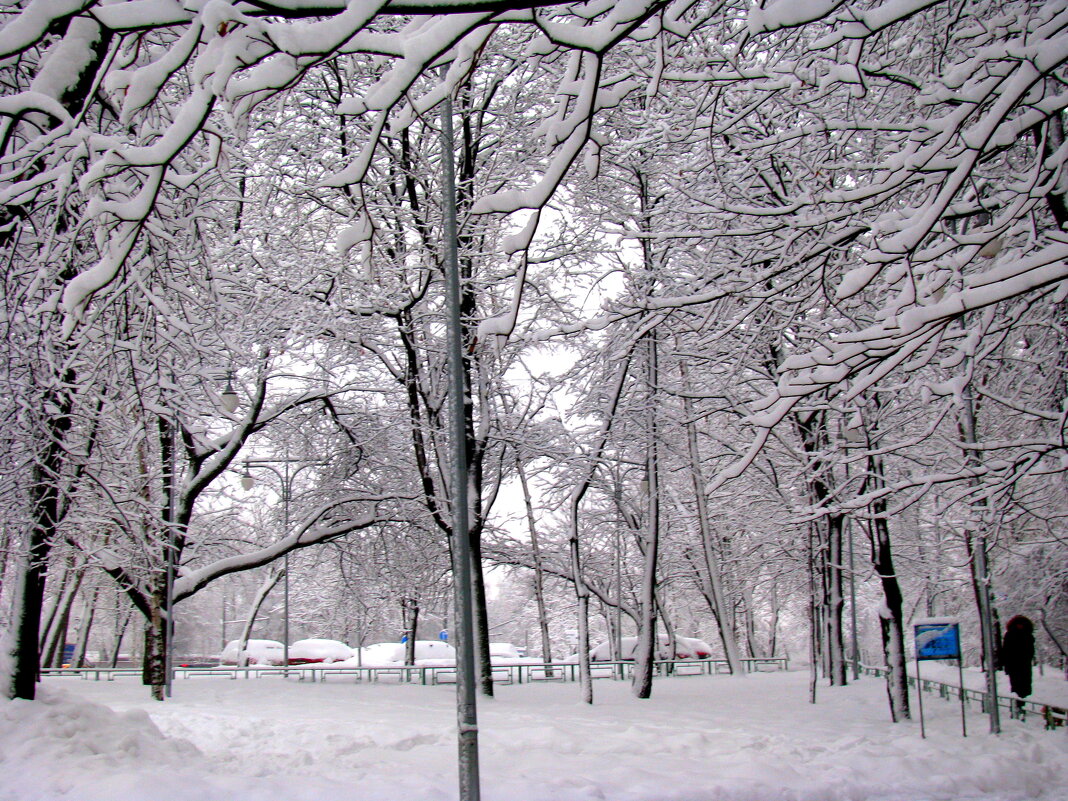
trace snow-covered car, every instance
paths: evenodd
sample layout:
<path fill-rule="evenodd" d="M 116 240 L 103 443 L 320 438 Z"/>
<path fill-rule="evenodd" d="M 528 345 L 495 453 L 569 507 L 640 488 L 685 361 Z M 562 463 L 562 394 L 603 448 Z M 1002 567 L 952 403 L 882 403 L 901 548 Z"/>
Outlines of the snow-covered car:
<path fill-rule="evenodd" d="M 395 643 L 378 643 L 367 646 L 361 650 L 362 663 L 367 666 L 404 664 L 407 644 Z M 452 645 L 442 641 L 435 640 L 415 641 L 415 660 L 417 665 L 424 660 L 451 660 L 455 664 L 456 654 L 455 649 Z"/>
<path fill-rule="evenodd" d="M 491 659 L 497 658 L 502 659 L 519 659 L 523 657 L 512 643 L 502 642 L 490 642 L 489 647 Z"/>
<path fill-rule="evenodd" d="M 240 641 L 236 640 L 230 641 L 222 651 L 219 658 L 220 663 L 224 665 L 237 665 L 241 663 L 240 657 L 244 655 L 247 659 L 247 665 L 283 665 L 285 660 L 283 643 L 277 641 L 256 639 L 249 639 L 244 651 L 239 653 Z"/>
<path fill-rule="evenodd" d="M 712 657 L 712 650 L 708 643 L 695 638 L 681 637 L 675 637 L 673 650 L 670 638 L 666 635 L 660 635 L 655 657 L 660 660 L 681 659 L 706 659 Z M 610 642 L 604 642 L 591 649 L 590 658 L 594 661 L 610 661 L 612 657 L 612 647 Z M 638 637 L 623 637 L 621 644 L 622 653 L 621 659 L 627 661 L 633 661 Z"/>
<path fill-rule="evenodd" d="M 328 664 L 348 660 L 354 656 L 354 650 L 342 642 L 336 640 L 312 638 L 296 641 L 289 646 L 289 664 L 294 665 L 320 663 Z"/>

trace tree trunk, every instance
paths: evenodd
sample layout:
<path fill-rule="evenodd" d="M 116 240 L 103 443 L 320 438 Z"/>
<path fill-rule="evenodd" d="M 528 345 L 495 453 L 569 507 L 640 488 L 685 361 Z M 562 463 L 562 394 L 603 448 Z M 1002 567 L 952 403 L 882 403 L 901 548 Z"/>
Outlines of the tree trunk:
<path fill-rule="evenodd" d="M 33 467 L 33 475 L 30 489 L 32 518 L 27 538 L 26 560 L 16 590 L 12 616 L 14 635 L 11 641 L 12 672 L 6 694 L 10 698 L 34 700 L 39 669 L 40 620 L 44 596 L 47 565 L 60 517 L 60 477 L 65 455 L 65 440 L 71 426 L 72 393 L 51 388 L 44 392 L 42 407 L 56 410 L 44 423 L 46 443 Z M 73 380 L 73 375 L 66 375 L 68 386 Z"/>
<path fill-rule="evenodd" d="M 844 643 L 843 622 L 844 600 L 842 593 L 842 514 L 827 512 L 813 524 L 816 534 L 813 567 L 819 578 L 816 615 L 817 624 L 817 651 L 832 686 L 844 686 L 847 682 Z M 826 412 L 813 411 L 805 414 L 794 414 L 794 420 L 806 460 L 806 482 L 812 506 L 820 509 L 831 495 L 830 472 L 825 454 L 828 443 Z"/>
<path fill-rule="evenodd" d="M 94 586 L 90 598 L 84 600 L 84 611 L 81 622 L 71 665 L 76 668 L 84 667 L 86 662 L 86 653 L 95 613 L 96 604 L 99 592 L 99 586 Z"/>
<path fill-rule="evenodd" d="M 748 652 L 750 657 L 761 658 L 767 656 L 762 645 L 759 641 L 756 629 L 755 616 L 753 608 L 754 604 L 752 592 L 750 588 L 743 588 L 742 595 L 744 605 L 743 618 L 745 627 Z M 740 670 L 739 675 L 745 675 Z"/>
<path fill-rule="evenodd" d="M 268 574 L 258 589 L 250 606 L 246 621 L 241 633 L 238 646 L 238 665 L 245 668 L 248 664 L 247 644 L 257 617 L 264 601 L 283 576 L 285 570 L 273 567 L 269 569 Z"/>
<path fill-rule="evenodd" d="M 571 502 L 571 520 L 569 546 L 574 585 L 577 599 L 578 617 L 578 651 L 580 682 L 583 700 L 587 704 L 593 704 L 592 680 L 590 669 L 590 646 L 588 620 L 590 592 L 582 578 L 581 563 L 578 535 L 578 506 L 581 495 L 576 495 Z"/>
<path fill-rule="evenodd" d="M 534 515 L 533 506 L 526 475 L 520 459 L 517 453 L 516 460 L 516 468 L 523 493 L 528 527 L 531 539 L 532 553 L 534 565 L 534 588 L 542 650 L 542 659 L 545 664 L 552 664 L 552 652 L 544 594 L 544 572 L 536 523 Z M 552 674 L 550 670 L 548 674 L 550 678 Z"/>
<path fill-rule="evenodd" d="M 889 528 L 886 518 L 886 500 L 878 499 L 871 504 L 872 518 L 870 531 L 872 540 L 872 561 L 875 572 L 880 580 L 884 596 L 884 607 L 879 616 L 882 645 L 887 669 L 887 687 L 892 722 L 897 722 L 911 718 L 907 685 L 903 611 L 903 597 L 895 570 L 892 553 Z M 881 458 L 869 456 L 868 461 L 870 481 L 873 489 L 879 489 L 885 485 L 884 472 Z"/>
<path fill-rule="evenodd" d="M 113 650 L 111 656 L 110 667 L 116 667 L 121 651 L 121 646 L 125 633 L 133 614 L 133 609 L 127 608 L 122 614 L 120 623 L 120 612 L 116 608 L 116 623 L 114 637 Z"/>
<path fill-rule="evenodd" d="M 405 664 L 410 666 L 415 664 L 416 646 L 416 637 L 420 608 L 418 599 L 409 598 L 402 601 L 402 613 L 404 621 L 405 637 Z"/>
<path fill-rule="evenodd" d="M 1000 733 L 1000 713 L 996 699 L 998 695 L 995 656 L 997 649 L 995 642 L 998 632 L 993 623 L 991 580 L 987 558 L 986 538 L 982 531 L 965 533 L 966 544 L 970 553 L 973 588 L 977 603 L 982 639 L 982 652 L 987 694 L 992 701 L 988 709 L 991 734 Z M 970 381 L 963 389 L 959 425 L 963 442 L 974 445 L 978 443 L 973 390 Z M 965 463 L 974 468 L 980 467 L 980 458 L 975 448 L 965 448 L 964 453 Z M 979 510 L 982 525 L 988 521 L 988 510 L 984 502 L 979 501 Z"/>
<path fill-rule="evenodd" d="M 847 682 L 847 665 L 845 654 L 843 621 L 844 617 L 843 573 L 843 517 L 837 514 L 826 517 L 827 541 L 827 554 L 826 577 L 827 595 L 826 604 L 827 644 L 829 655 L 830 680 L 832 686 L 845 686 Z"/>
<path fill-rule="evenodd" d="M 142 666 L 142 683 L 150 687 L 151 697 L 158 701 L 164 701 L 167 678 L 166 656 L 167 652 L 167 628 L 165 621 L 164 607 L 166 600 L 166 593 L 161 581 L 157 579 L 155 589 L 148 598 L 149 614 L 146 620 L 144 634 L 144 652 Z"/>
<path fill-rule="evenodd" d="M 84 575 L 83 571 L 66 572 L 66 576 L 71 577 L 68 586 L 64 587 L 61 595 L 56 604 L 56 611 L 50 630 L 46 633 L 44 646 L 41 651 L 41 665 L 47 667 L 61 667 L 62 665 L 70 614 Z"/>
<path fill-rule="evenodd" d="M 53 578 L 50 584 L 59 588 L 59 593 L 53 593 L 45 605 L 45 610 L 42 614 L 40 626 L 41 633 L 39 645 L 43 653 L 58 614 L 61 608 L 64 597 L 64 590 L 69 586 L 67 581 L 70 571 L 70 567 L 64 566 L 59 579 Z"/>
<path fill-rule="evenodd" d="M 701 467 L 696 426 L 692 400 L 684 393 L 684 416 L 690 422 L 686 425 L 690 473 L 692 481 L 704 562 L 704 572 L 700 573 L 704 594 L 717 624 L 721 642 L 730 671 L 733 675 L 744 675 L 737 638 L 725 596 L 719 560 L 716 555 L 717 550 L 722 553 L 721 543 L 714 543 L 715 536 L 709 517 L 705 492 L 705 483 Z M 685 367 L 680 364 L 684 385 L 686 376 Z"/>
<path fill-rule="evenodd" d="M 648 383 L 648 434 L 646 476 L 648 502 L 644 541 L 644 560 L 640 602 L 640 621 L 638 641 L 635 652 L 635 663 L 632 684 L 632 692 L 637 698 L 644 699 L 651 697 L 656 643 L 656 589 L 659 546 L 659 494 L 658 433 L 655 403 L 658 379 L 656 338 L 651 332 L 647 335 L 648 349 L 647 379 Z"/>

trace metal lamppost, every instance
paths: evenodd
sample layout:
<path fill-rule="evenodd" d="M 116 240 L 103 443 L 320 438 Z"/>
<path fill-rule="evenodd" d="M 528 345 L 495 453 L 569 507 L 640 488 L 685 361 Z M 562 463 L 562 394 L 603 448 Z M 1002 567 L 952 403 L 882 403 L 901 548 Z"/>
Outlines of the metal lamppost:
<path fill-rule="evenodd" d="M 448 393 L 452 468 L 452 509 L 454 542 L 455 600 L 459 632 L 457 686 L 459 789 L 460 801 L 480 801 L 478 728 L 475 689 L 475 673 L 472 566 L 471 562 L 468 479 L 469 472 L 466 448 L 466 428 L 460 278 L 459 274 L 453 120 L 452 92 L 447 86 L 441 109 L 441 140 L 442 154 L 444 269 L 446 279 L 447 357 L 449 369 Z M 447 75 L 447 66 L 442 66 L 442 79 Z"/>
<path fill-rule="evenodd" d="M 306 469 L 324 464 L 319 461 L 310 461 L 294 458 L 283 457 L 272 459 L 248 459 L 243 462 L 243 470 L 240 480 L 243 489 L 250 490 L 255 486 L 255 479 L 250 470 L 254 468 L 268 470 L 278 478 L 280 483 L 283 512 L 283 536 L 288 535 L 290 528 L 290 506 L 293 484 L 298 475 Z M 283 578 L 284 612 L 283 646 L 285 667 L 289 666 L 289 649 L 290 639 L 289 628 L 290 614 L 289 591 L 289 556 L 288 551 L 284 554 Z M 299 464 L 296 470 L 290 471 L 290 464 Z M 282 464 L 282 471 L 277 469 L 273 464 Z"/>

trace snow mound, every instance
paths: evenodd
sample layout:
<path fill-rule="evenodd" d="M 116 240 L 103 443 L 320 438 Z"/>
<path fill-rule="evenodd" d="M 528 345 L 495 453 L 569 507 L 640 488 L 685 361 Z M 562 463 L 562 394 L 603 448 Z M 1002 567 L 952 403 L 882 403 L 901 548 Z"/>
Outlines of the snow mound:
<path fill-rule="evenodd" d="M 143 710 L 117 712 L 107 707 L 79 699 L 62 690 L 40 688 L 36 701 L 0 700 L 0 776 L 5 776 L 3 800 L 17 798 L 21 801 L 70 798 L 85 801 L 142 797 L 147 781 L 156 786 L 155 776 L 164 773 L 175 776 L 204 761 L 200 751 L 186 740 L 166 738 Z M 100 778 L 94 784 L 94 795 L 87 796 L 83 778 L 88 775 Z"/>

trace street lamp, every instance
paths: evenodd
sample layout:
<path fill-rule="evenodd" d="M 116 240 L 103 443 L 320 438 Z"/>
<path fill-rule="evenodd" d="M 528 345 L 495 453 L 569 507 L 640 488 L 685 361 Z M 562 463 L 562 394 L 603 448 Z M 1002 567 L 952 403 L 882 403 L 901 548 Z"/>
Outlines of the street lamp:
<path fill-rule="evenodd" d="M 239 404 L 239 397 L 233 386 L 233 371 L 228 371 L 227 376 L 227 384 L 220 396 L 220 404 L 224 411 L 228 413 L 235 412 Z"/>
<path fill-rule="evenodd" d="M 290 504 L 293 484 L 298 475 L 306 469 L 324 464 L 320 461 L 309 461 L 296 458 L 282 457 L 273 459 L 246 459 L 243 463 L 243 471 L 240 477 L 241 486 L 245 490 L 251 490 L 256 484 L 255 478 L 250 471 L 254 468 L 267 470 L 274 474 L 280 481 L 283 510 L 283 536 L 288 535 L 290 528 Z M 288 551 L 283 555 L 284 563 L 283 569 L 284 617 L 283 640 L 285 665 L 288 669 L 290 636 L 289 629 L 290 614 L 289 591 L 289 556 Z M 295 463 L 300 465 L 294 470 L 290 471 L 290 465 Z M 273 464 L 282 464 L 282 470 L 278 470 Z"/>

